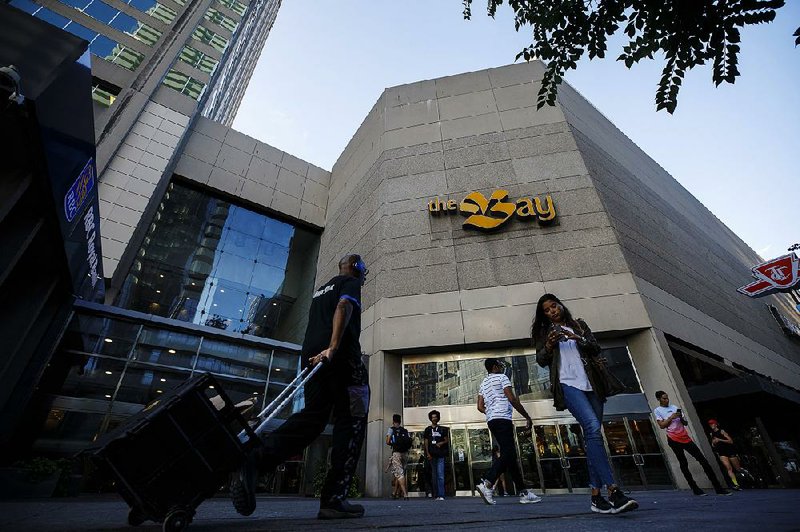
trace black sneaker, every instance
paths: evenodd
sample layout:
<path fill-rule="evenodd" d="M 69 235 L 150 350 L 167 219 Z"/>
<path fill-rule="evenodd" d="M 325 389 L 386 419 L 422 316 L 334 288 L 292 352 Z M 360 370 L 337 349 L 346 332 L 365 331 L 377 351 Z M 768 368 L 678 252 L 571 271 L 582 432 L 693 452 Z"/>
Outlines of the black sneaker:
<path fill-rule="evenodd" d="M 591 497 L 591 511 L 596 513 L 607 514 L 614 513 L 613 507 L 611 505 L 602 495 L 595 495 Z"/>
<path fill-rule="evenodd" d="M 362 517 L 365 511 L 363 506 L 356 504 L 352 504 L 346 501 L 338 500 L 320 507 L 317 517 L 319 519 L 335 519 L 358 518 Z"/>
<path fill-rule="evenodd" d="M 707 494 L 705 491 L 698 487 L 694 487 L 693 489 L 692 487 L 693 494 L 697 496 L 707 496 Z"/>
<path fill-rule="evenodd" d="M 732 492 L 730 490 L 723 488 L 719 488 L 721 489 L 716 489 L 715 492 L 717 495 L 724 496 L 732 496 Z"/>
<path fill-rule="evenodd" d="M 239 469 L 231 473 L 229 486 L 230 494 L 234 507 L 238 513 L 244 516 L 249 516 L 256 510 L 256 500 L 255 496 L 258 471 L 255 462 L 255 456 L 251 453 Z"/>
<path fill-rule="evenodd" d="M 618 488 L 614 488 L 612 492 L 609 496 L 609 502 L 612 509 L 612 513 L 616 514 L 618 513 L 622 513 L 634 510 L 638 507 L 638 502 L 628 497 Z"/>

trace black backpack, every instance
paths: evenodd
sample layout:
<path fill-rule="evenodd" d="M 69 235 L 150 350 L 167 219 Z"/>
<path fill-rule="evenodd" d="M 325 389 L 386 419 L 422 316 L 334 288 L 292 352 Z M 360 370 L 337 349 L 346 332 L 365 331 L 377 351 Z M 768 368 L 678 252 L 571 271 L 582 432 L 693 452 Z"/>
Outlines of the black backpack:
<path fill-rule="evenodd" d="M 412 445 L 412 441 L 411 437 L 409 433 L 404 427 L 399 427 L 395 429 L 394 428 L 393 443 L 392 447 L 393 451 L 398 452 L 405 453 L 410 449 Z"/>

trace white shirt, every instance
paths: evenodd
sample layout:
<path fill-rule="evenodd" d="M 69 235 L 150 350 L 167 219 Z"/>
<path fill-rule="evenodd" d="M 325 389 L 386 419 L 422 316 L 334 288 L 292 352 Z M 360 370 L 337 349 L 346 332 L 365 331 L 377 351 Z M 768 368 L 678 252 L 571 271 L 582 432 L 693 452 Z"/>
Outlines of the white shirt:
<path fill-rule="evenodd" d="M 511 387 L 511 382 L 505 374 L 501 373 L 490 373 L 482 382 L 479 389 L 479 394 L 484 397 L 485 413 L 487 421 L 494 419 L 512 419 L 512 406 L 504 392 L 504 387 Z"/>
<path fill-rule="evenodd" d="M 585 391 L 593 391 L 587 375 L 575 340 L 569 339 L 562 339 L 559 343 L 560 357 L 561 361 L 559 373 L 560 383 Z M 569 332 L 574 332 L 572 328 L 564 326 L 562 327 Z"/>

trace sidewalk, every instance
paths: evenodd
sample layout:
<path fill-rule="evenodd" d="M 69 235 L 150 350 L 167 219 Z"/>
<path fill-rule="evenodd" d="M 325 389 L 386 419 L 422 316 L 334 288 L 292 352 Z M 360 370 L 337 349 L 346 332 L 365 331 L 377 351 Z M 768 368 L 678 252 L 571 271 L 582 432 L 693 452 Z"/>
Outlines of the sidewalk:
<path fill-rule="evenodd" d="M 800 490 L 751 490 L 724 497 L 714 496 L 696 497 L 685 491 L 653 491 L 632 493 L 641 505 L 637 511 L 616 516 L 592 514 L 589 510 L 589 498 L 585 495 L 546 495 L 540 504 L 519 505 L 515 497 L 500 497 L 496 506 L 485 505 L 480 498 L 456 498 L 441 502 L 425 499 L 414 499 L 404 502 L 379 499 L 365 499 L 357 501 L 366 507 L 365 518 L 340 521 L 320 521 L 315 518 L 319 503 L 311 498 L 261 497 L 254 516 L 242 517 L 235 512 L 226 498 L 214 498 L 201 505 L 189 531 L 231 530 L 236 531 L 290 531 L 362 530 L 366 529 L 395 530 L 416 527 L 439 530 L 519 530 L 598 531 L 602 530 L 647 532 L 752 531 L 771 532 L 800 531 Z M 0 501 L 0 530 L 5 532 L 54 531 L 160 531 L 162 526 L 149 522 L 135 529 L 126 524 L 127 506 L 117 496 L 97 498 L 53 499 L 30 501 Z"/>

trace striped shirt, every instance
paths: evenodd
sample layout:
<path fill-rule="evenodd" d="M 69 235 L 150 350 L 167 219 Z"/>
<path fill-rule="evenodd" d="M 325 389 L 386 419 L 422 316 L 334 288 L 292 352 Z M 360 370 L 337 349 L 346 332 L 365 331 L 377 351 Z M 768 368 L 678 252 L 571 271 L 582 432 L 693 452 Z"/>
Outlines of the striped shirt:
<path fill-rule="evenodd" d="M 501 373 L 490 373 L 483 381 L 479 389 L 479 394 L 484 397 L 485 413 L 487 421 L 494 419 L 512 419 L 512 406 L 504 393 L 504 388 L 511 386 L 511 382 L 505 374 Z"/>

